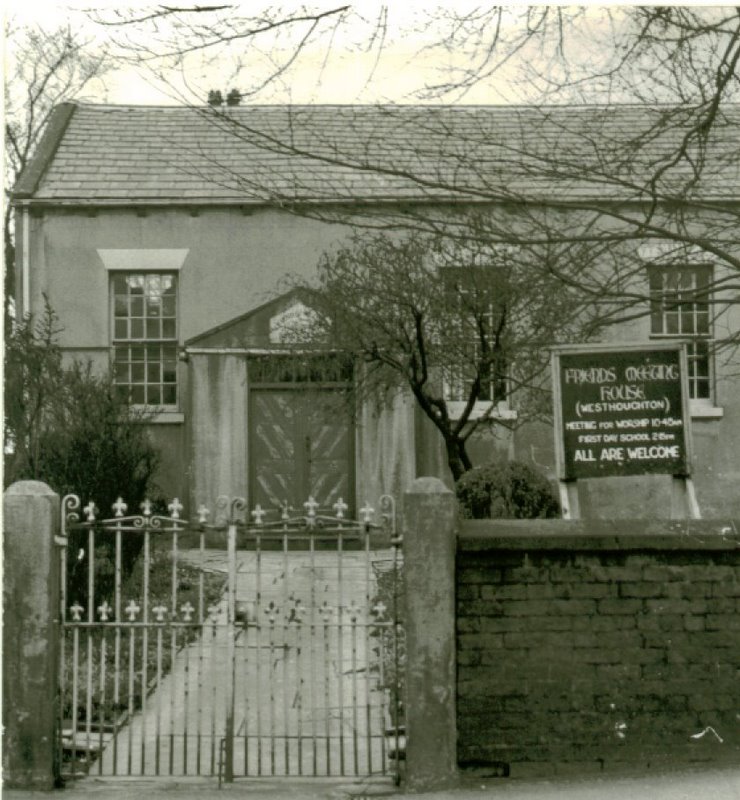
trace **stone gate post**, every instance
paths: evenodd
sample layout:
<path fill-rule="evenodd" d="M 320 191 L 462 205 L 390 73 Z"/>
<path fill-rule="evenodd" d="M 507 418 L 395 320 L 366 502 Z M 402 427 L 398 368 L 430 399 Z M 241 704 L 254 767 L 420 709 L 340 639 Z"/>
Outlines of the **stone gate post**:
<path fill-rule="evenodd" d="M 53 788 L 56 776 L 55 757 L 55 721 L 57 712 L 58 654 L 59 563 L 54 537 L 59 531 L 59 496 L 44 483 L 36 481 L 20 481 L 10 486 L 4 493 L 3 574 L 3 715 L 4 732 L 3 763 L 5 787 L 44 790 Z"/>
<path fill-rule="evenodd" d="M 412 793 L 446 788 L 454 784 L 457 777 L 455 610 L 455 565 L 457 518 L 457 502 L 454 494 L 438 478 L 424 477 L 416 480 L 404 497 L 403 516 L 406 611 L 405 623 L 407 656 L 406 673 L 406 789 Z"/>

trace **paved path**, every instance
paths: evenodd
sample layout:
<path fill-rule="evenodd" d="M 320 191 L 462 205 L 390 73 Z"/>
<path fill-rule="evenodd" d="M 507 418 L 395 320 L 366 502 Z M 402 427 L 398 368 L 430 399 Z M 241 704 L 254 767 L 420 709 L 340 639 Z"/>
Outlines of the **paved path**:
<path fill-rule="evenodd" d="M 628 776 L 603 776 L 580 779 L 524 780 L 498 779 L 482 784 L 448 791 L 413 795 L 414 800 L 533 800 L 740 800 L 740 767 L 733 769 L 708 769 Z M 255 780 L 243 779 L 218 789 L 215 780 L 102 780 L 88 778 L 69 785 L 60 796 L 67 800 L 139 800 L 143 798 L 174 797 L 185 800 L 222 800 L 229 797 L 247 797 L 251 800 L 344 800 L 348 798 L 369 798 L 393 794 L 393 788 L 387 783 L 361 781 L 291 780 L 285 779 Z M 3 800 L 38 800 L 51 797 L 48 793 L 4 790 Z"/>
<path fill-rule="evenodd" d="M 335 552 L 260 553 L 239 551 L 235 600 L 243 625 L 233 639 L 233 628 L 227 624 L 227 601 L 224 597 L 199 639 L 177 653 L 170 672 L 147 699 L 146 704 L 106 747 L 100 763 L 93 766 L 93 774 L 114 775 L 217 775 L 228 757 L 221 749 L 224 740 L 233 664 L 235 746 L 232 758 L 233 775 L 365 775 L 388 771 L 389 763 L 384 734 L 386 694 L 376 688 L 374 620 L 367 610 L 376 591 L 372 560 L 389 563 L 391 552 L 344 552 L 340 560 Z M 226 573 L 227 564 L 224 552 L 208 551 L 203 567 Z M 193 550 L 181 556 L 191 563 L 199 563 L 199 553 Z M 172 647 L 168 632 L 163 647 Z"/>

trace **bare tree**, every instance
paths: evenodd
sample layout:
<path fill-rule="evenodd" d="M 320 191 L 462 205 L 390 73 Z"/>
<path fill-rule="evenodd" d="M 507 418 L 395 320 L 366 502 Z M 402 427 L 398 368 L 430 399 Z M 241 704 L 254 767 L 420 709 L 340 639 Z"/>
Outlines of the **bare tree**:
<path fill-rule="evenodd" d="M 524 9 L 502 6 L 482 6 L 472 11 L 452 6 L 432 10 L 427 25 L 438 34 L 429 47 L 459 52 L 459 60 L 438 66 L 438 80 L 428 80 L 419 92 L 429 98 L 453 102 L 501 75 L 505 69 L 515 85 L 510 100 L 531 103 L 576 101 L 593 103 L 642 102 L 685 103 L 703 101 L 719 95 L 726 101 L 733 81 L 732 75 L 737 58 L 737 11 L 734 7 L 640 6 L 532 6 Z"/>
<path fill-rule="evenodd" d="M 349 244 L 325 254 L 319 264 L 317 282 L 303 286 L 312 288 L 312 303 L 321 312 L 319 320 L 331 322 L 333 335 L 343 348 L 360 359 L 355 383 L 360 396 L 377 398 L 401 388 L 412 394 L 418 405 L 442 436 L 451 473 L 456 480 L 473 466 L 466 448 L 471 436 L 499 425 L 509 428 L 549 415 L 545 377 L 549 361 L 548 345 L 554 341 L 580 341 L 594 334 L 595 315 L 581 303 L 583 297 L 540 269 L 533 275 L 530 266 L 531 252 L 491 247 L 483 240 L 477 245 L 470 239 L 461 244 L 446 236 L 357 232 Z M 464 224 L 469 231 L 480 227 L 481 218 L 468 214 Z M 516 406 L 516 415 L 508 413 L 510 400 Z M 322 339 L 327 327 L 323 321 L 318 330 Z"/>
<path fill-rule="evenodd" d="M 89 15 L 92 21 L 103 27 L 109 38 L 109 50 L 118 63 L 135 66 L 157 80 L 179 102 L 204 103 L 209 91 L 232 91 L 242 99 L 251 99 L 296 71 L 305 69 L 304 58 L 309 51 L 331 51 L 334 38 L 345 28 L 361 19 L 366 40 L 358 43 L 359 47 L 371 47 L 374 39 L 382 40 L 383 11 L 376 18 L 364 19 L 348 4 L 321 6 L 282 7 L 277 5 L 254 6 L 248 9 L 237 4 L 213 5 L 186 4 L 177 6 L 158 6 L 142 9 L 90 10 Z M 199 84 L 199 80 L 213 81 L 214 70 L 218 74 L 219 86 Z"/>
<path fill-rule="evenodd" d="M 235 173 L 232 164 L 213 164 L 208 177 L 274 202 L 297 213 L 350 222 L 354 227 L 402 228 L 477 239 L 484 236 L 489 244 L 548 249 L 548 258 L 539 263 L 554 277 L 600 302 L 605 321 L 617 322 L 649 314 L 651 295 L 645 272 L 646 263 L 712 262 L 719 266 L 705 292 L 714 304 L 717 324 L 716 348 L 731 354 L 740 339 L 740 331 L 723 328 L 722 309 L 737 301 L 740 264 L 737 188 L 740 181 L 740 149 L 737 144 L 740 43 L 740 12 L 733 8 L 708 9 L 643 7 L 593 10 L 540 7 L 520 11 L 496 7 L 460 15 L 450 11 L 435 11 L 438 37 L 433 46 L 463 50 L 469 66 L 421 88 L 424 98 L 455 99 L 505 70 L 513 70 L 529 104 L 500 114 L 497 126 L 461 109 L 457 120 L 435 107 L 384 107 L 374 109 L 375 126 L 352 121 L 323 129 L 304 109 L 286 110 L 284 120 L 266 130 L 249 118 L 209 108 L 203 114 L 239 145 L 291 157 L 328 175 L 321 195 L 300 177 L 280 187 L 269 175 Z M 451 222 L 448 208 L 417 204 L 379 214 L 353 203 L 350 212 L 305 205 L 304 201 L 351 199 L 341 176 L 351 171 L 370 175 L 419 199 L 467 201 L 470 205 L 515 209 L 517 213 L 489 214 L 486 224 L 466 233 L 463 222 Z"/>
<path fill-rule="evenodd" d="M 740 337 L 724 311 L 740 297 L 740 230 L 737 191 L 740 184 L 739 107 L 740 13 L 736 8 L 645 7 L 531 7 L 523 9 L 492 6 L 459 12 L 453 7 L 433 8 L 416 16 L 414 25 L 428 29 L 428 43 L 419 57 L 449 52 L 459 55 L 442 74 L 420 86 L 416 97 L 425 102 L 469 100 L 481 88 L 505 80 L 509 99 L 525 103 L 495 117 L 460 108 L 456 115 L 434 106 L 385 106 L 372 109 L 371 124 L 362 108 L 335 114 L 335 121 L 305 108 L 286 108 L 266 125 L 254 115 L 216 107 L 194 109 L 250 156 L 203 166 L 203 153 L 184 154 L 180 168 L 199 170 L 204 178 L 298 214 L 347 223 L 357 230 L 396 230 L 473 249 L 503 249 L 527 268 L 532 293 L 546 285 L 550 296 L 580 297 L 589 311 L 583 331 L 549 328 L 550 343 L 651 314 L 670 318 L 664 333 L 682 334 L 681 308 L 692 306 L 715 317 L 711 347 L 732 359 Z M 291 17 L 274 8 L 262 24 L 231 17 L 227 9 L 215 17 L 191 9 L 181 47 L 145 49 L 139 56 L 153 62 L 194 52 L 227 53 L 237 41 L 235 76 L 245 63 L 243 43 L 277 27 L 287 35 L 296 30 Z M 392 353 L 406 353 L 395 371 L 408 375 L 420 370 L 410 390 L 445 439 L 453 475 L 467 468 L 464 440 L 477 425 L 470 417 L 451 420 L 433 380 L 424 373 L 422 354 L 395 341 L 372 351 L 368 331 L 354 345 L 380 363 Z M 273 51 L 287 56 L 260 82 L 251 82 L 242 93 L 254 101 L 273 78 L 289 78 L 307 41 L 301 34 Z M 665 283 L 657 271 L 646 276 L 646 266 L 712 264 L 718 268 L 697 284 Z M 370 252 L 383 252 L 376 239 L 371 246 L 352 251 L 357 258 L 367 257 L 384 277 L 384 289 L 398 285 L 399 293 L 377 309 L 404 316 L 403 276 L 386 273 Z M 352 176 L 369 176 L 392 197 L 413 197 L 412 204 L 363 204 L 353 192 Z M 351 275 L 334 275 L 324 261 L 322 279 L 352 308 Z M 298 166 L 289 179 L 259 167 L 260 154 L 291 160 Z M 328 17 L 334 25 L 345 24 L 351 13 L 343 7 Z M 450 203 L 480 209 L 476 214 L 450 214 Z M 471 387 L 479 370 L 494 368 L 483 360 L 468 373 Z M 441 290 L 439 279 L 426 270 L 423 283 Z M 318 20 L 296 20 L 314 35 Z M 421 292 L 421 278 L 416 294 L 430 304 L 431 287 Z M 370 278 L 356 287 L 366 296 L 372 287 Z M 235 169 L 233 163 L 251 163 L 248 172 Z M 378 17 L 376 27 L 384 31 L 388 19 Z M 390 263 L 410 258 L 396 252 Z M 349 255 L 333 264 L 352 264 Z M 444 319 L 444 307 L 433 311 Z"/>
<path fill-rule="evenodd" d="M 41 27 L 17 27 L 9 20 L 5 26 L 6 49 L 9 55 L 4 92 L 5 116 L 5 190 L 7 198 L 22 172 L 26 167 L 37 148 L 54 106 L 64 101 L 82 97 L 94 82 L 102 79 L 110 67 L 105 56 L 88 51 L 89 45 L 69 28 L 47 30 Z M 6 331 L 10 320 L 9 308 L 14 292 L 14 273 L 15 253 L 13 223 L 13 209 L 6 201 L 4 219 L 5 293 L 5 317 Z"/>
<path fill-rule="evenodd" d="M 404 181 L 418 196 L 467 198 L 473 204 L 513 204 L 521 211 L 518 221 L 493 219 L 488 227 L 489 242 L 536 246 L 546 242 L 562 256 L 548 261 L 550 271 L 565 281 L 585 280 L 585 291 L 623 303 L 626 317 L 636 314 L 639 299 L 646 314 L 648 295 L 638 286 L 645 262 L 643 244 L 655 242 L 665 258 L 697 251 L 728 269 L 716 285 L 723 302 L 733 294 L 740 261 L 738 245 L 738 207 L 721 192 L 740 172 L 740 156 L 735 140 L 740 52 L 740 12 L 734 8 L 646 7 L 532 7 L 521 9 L 494 6 L 461 12 L 452 7 L 437 7 L 416 15 L 414 25 L 428 29 L 428 51 L 435 55 L 448 50 L 461 54 L 439 79 L 418 87 L 423 100 L 457 100 L 501 77 L 528 109 L 512 109 L 510 122 L 498 129 L 481 124 L 456 125 L 430 107 L 411 114 L 405 106 L 378 108 L 376 132 L 349 125 L 332 141 L 332 130 L 312 129 L 298 110 L 269 131 L 217 107 L 198 111 L 242 145 L 311 162 L 315 168 L 329 167 L 375 174 L 388 181 Z M 359 18 L 348 6 L 290 12 L 274 7 L 246 15 L 227 7 L 159 7 L 150 12 L 117 12 L 96 18 L 114 28 L 125 53 L 138 61 L 172 67 L 192 53 L 212 53 L 233 64 L 233 75 L 243 77 L 248 53 L 263 44 L 277 61 L 261 78 L 239 89 L 242 97 L 254 100 L 274 79 L 289 78 L 309 43 L 331 50 L 333 35 Z M 205 180 L 226 182 L 301 213 L 322 214 L 300 206 L 302 186 L 276 187 L 268 175 L 240 174 L 231 163 L 214 164 Z M 426 210 L 376 222 L 439 232 L 447 220 Z M 381 13 L 358 29 L 369 39 L 363 45 L 381 49 L 389 19 Z M 618 273 L 602 268 L 598 284 L 590 273 L 597 255 L 613 263 Z M 625 102 L 639 102 L 642 111 L 626 117 L 618 112 Z M 158 27 L 141 41 L 131 32 L 142 25 Z M 563 105 L 594 104 L 587 114 L 561 109 Z M 573 250 L 589 263 L 573 266 Z M 611 259 L 606 247 L 615 248 L 621 259 Z M 335 186 L 327 180 L 325 196 L 329 199 Z M 362 225 L 354 207 L 352 224 Z M 562 211 L 570 215 L 563 226 Z"/>

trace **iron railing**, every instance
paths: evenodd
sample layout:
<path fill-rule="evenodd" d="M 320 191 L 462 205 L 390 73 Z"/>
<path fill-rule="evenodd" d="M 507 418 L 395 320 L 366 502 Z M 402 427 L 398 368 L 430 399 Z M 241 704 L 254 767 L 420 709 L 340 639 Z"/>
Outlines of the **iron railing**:
<path fill-rule="evenodd" d="M 101 775 L 222 775 L 228 781 L 239 775 L 398 775 L 399 724 L 400 687 L 398 589 L 379 588 L 377 564 L 393 563 L 394 586 L 401 562 L 392 497 L 381 498 L 380 523 L 366 504 L 358 520 L 346 519 L 347 505 L 338 499 L 332 516 L 317 513 L 318 504 L 310 497 L 301 516 L 284 506 L 271 522 L 259 505 L 250 511 L 242 498 L 218 497 L 213 515 L 201 506 L 194 524 L 180 516 L 183 506 L 175 499 L 162 515 L 146 500 L 139 515 L 127 515 L 126 503 L 116 501 L 111 518 L 100 518 L 94 505 L 68 495 L 63 501 L 61 548 L 61 594 L 60 755 L 74 771 L 91 768 Z M 388 729 L 396 742 L 387 745 Z"/>

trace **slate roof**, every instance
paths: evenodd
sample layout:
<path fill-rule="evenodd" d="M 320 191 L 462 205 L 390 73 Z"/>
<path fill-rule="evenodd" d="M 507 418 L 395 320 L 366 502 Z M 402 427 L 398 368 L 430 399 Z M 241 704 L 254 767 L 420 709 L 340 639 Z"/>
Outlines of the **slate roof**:
<path fill-rule="evenodd" d="M 16 185 L 15 199 L 77 204 L 136 203 L 282 203 L 299 202 L 472 199 L 638 199 L 644 196 L 645 178 L 664 166 L 658 185 L 665 194 L 687 193 L 707 199 L 727 200 L 740 198 L 740 104 L 722 108 L 700 150 L 692 143 L 689 156 L 672 165 L 669 160 L 695 122 L 689 109 L 663 106 L 563 106 L 542 108 L 495 106 L 244 106 L 227 109 L 67 104 L 59 108 L 36 158 Z M 705 158 L 700 180 L 695 180 L 693 164 Z"/>

